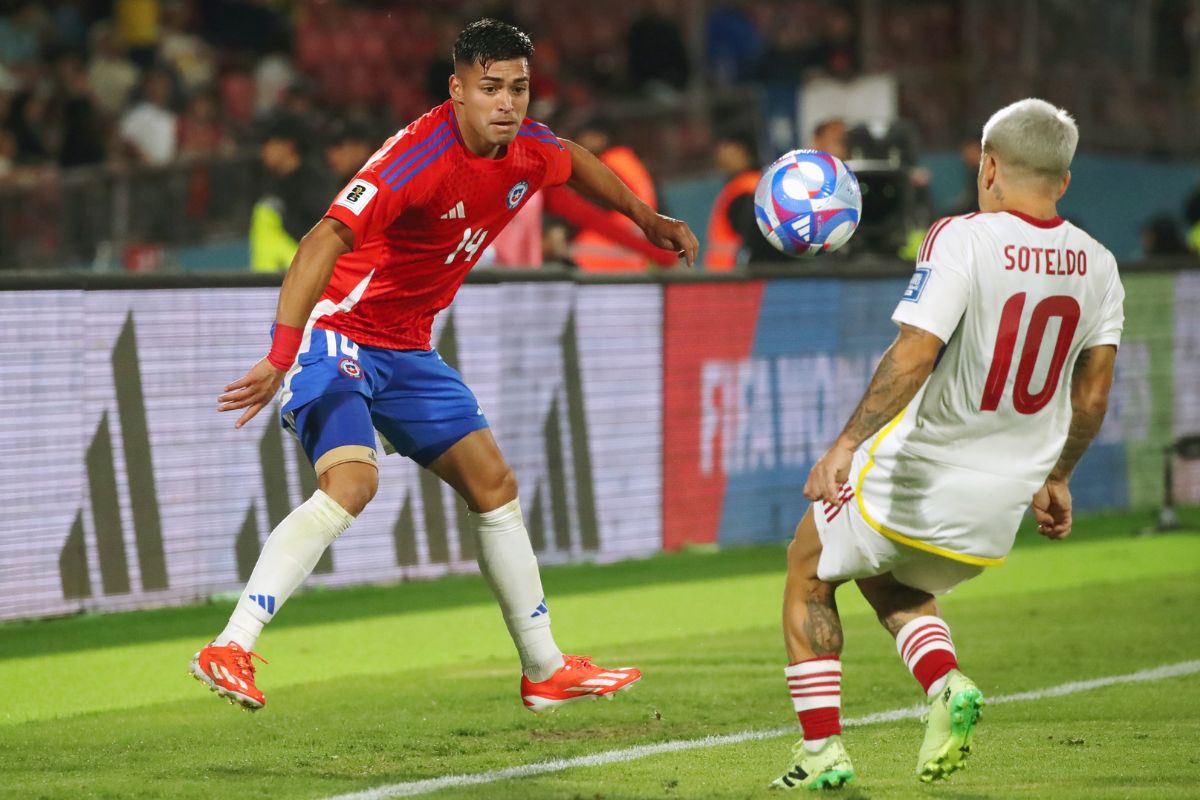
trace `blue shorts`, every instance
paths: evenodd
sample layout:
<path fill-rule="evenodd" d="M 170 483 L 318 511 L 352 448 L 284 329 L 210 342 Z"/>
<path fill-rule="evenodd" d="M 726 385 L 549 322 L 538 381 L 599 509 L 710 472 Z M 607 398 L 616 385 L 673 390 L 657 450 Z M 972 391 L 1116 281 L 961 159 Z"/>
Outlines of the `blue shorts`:
<path fill-rule="evenodd" d="M 313 464 L 335 447 L 354 446 L 376 449 L 376 430 L 389 450 L 397 452 L 426 467 L 468 433 L 489 426 L 477 400 L 458 372 L 444 362 L 436 350 L 396 350 L 358 345 L 342 334 L 320 328 L 312 328 L 309 346 L 285 379 L 282 396 L 281 420 L 284 427 L 296 435 Z"/>

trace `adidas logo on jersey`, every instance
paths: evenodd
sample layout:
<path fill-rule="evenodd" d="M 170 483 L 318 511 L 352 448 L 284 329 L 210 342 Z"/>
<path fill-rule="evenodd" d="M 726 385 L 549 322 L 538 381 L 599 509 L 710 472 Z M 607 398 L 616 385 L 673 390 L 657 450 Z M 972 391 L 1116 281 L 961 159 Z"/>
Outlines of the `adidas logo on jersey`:
<path fill-rule="evenodd" d="M 465 209 L 462 201 L 460 200 L 449 210 L 439 217 L 444 220 L 459 219 L 465 219 Z"/>

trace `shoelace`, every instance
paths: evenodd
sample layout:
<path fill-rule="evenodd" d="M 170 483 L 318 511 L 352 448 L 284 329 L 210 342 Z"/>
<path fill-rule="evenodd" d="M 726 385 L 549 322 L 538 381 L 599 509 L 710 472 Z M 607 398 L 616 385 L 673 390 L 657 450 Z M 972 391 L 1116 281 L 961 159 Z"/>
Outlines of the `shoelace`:
<path fill-rule="evenodd" d="M 231 657 L 236 668 L 238 669 L 240 676 L 248 676 L 252 682 L 256 671 L 251 658 L 256 658 L 264 664 L 268 664 L 268 661 L 255 652 L 235 649 L 231 651 Z"/>
<path fill-rule="evenodd" d="M 591 656 L 584 655 L 580 656 L 564 656 L 565 667 L 568 669 L 582 669 L 595 668 Z"/>

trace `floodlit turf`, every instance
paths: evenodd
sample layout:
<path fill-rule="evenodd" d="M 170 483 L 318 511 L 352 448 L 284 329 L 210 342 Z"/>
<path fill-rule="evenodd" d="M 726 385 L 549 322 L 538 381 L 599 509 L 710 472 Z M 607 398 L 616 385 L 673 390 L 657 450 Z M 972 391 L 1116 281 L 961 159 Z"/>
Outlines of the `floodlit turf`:
<path fill-rule="evenodd" d="M 782 676 L 783 654 L 778 622 L 783 561 L 781 547 L 720 553 L 693 553 L 602 567 L 547 569 L 545 581 L 560 642 L 571 651 L 593 653 L 601 664 L 642 666 L 646 679 L 612 703 L 580 703 L 541 719 L 523 710 L 517 696 L 517 671 L 499 614 L 479 579 L 307 594 L 293 599 L 259 644 L 271 664 L 259 672 L 269 705 L 255 716 L 227 706 L 184 673 L 189 655 L 223 624 L 226 605 L 0 626 L 0 797 L 322 797 L 394 783 L 494 769 L 672 740 L 779 727 L 793 719 Z M 1130 539 L 1145 518 L 1121 516 L 1083 521 L 1067 543 L 1024 542 L 1005 565 L 962 587 L 943 603 L 966 672 L 992 696 L 1200 658 L 1200 534 Z M 955 797 L 1200 797 L 1200 675 L 1111 687 L 1065 697 L 987 708 L 969 767 L 944 786 L 921 787 L 912 775 L 921 729 L 915 720 L 848 729 L 845 737 L 858 772 L 857 787 L 839 794 L 856 798 Z M 765 786 L 785 765 L 791 737 L 776 738 L 438 792 L 434 797 L 539 798 L 770 798 Z M 919 692 L 862 600 L 848 586 L 840 596 L 846 631 L 844 715 L 851 717 L 913 704 Z"/>

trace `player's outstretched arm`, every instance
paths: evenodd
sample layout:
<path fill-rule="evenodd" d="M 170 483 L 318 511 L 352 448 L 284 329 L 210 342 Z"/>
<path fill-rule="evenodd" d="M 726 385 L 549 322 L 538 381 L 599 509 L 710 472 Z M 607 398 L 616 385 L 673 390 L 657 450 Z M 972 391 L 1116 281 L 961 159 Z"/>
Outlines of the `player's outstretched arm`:
<path fill-rule="evenodd" d="M 908 405 L 931 373 L 943 344 L 938 336 L 911 325 L 901 324 L 898 336 L 882 357 L 866 391 L 836 442 L 813 467 L 804 488 L 805 496 L 814 501 L 820 500 L 840 506 L 839 493 L 848 476 L 853 454 L 856 448 L 876 433 Z"/>
<path fill-rule="evenodd" d="M 302 238 L 281 288 L 277 309 L 275 333 L 271 352 L 257 363 L 241 378 L 228 385 L 218 399 L 218 411 L 245 410 L 234 425 L 239 428 L 255 416 L 276 394 L 287 370 L 295 360 L 303 330 L 308 318 L 328 283 L 338 258 L 353 248 L 353 235 L 347 226 L 331 218 L 324 218 Z"/>
<path fill-rule="evenodd" d="M 561 140 L 570 153 L 572 161 L 572 173 L 567 185 L 602 207 L 620 212 L 637 224 L 650 242 L 659 247 L 679 252 L 690 266 L 694 264 L 698 249 L 698 241 L 686 223 L 657 213 L 639 198 L 605 165 L 588 150 L 568 140 Z"/>
<path fill-rule="evenodd" d="M 1114 375 L 1117 347 L 1110 345 L 1102 345 L 1085 350 L 1078 356 L 1072 376 L 1072 417 L 1067 438 L 1059 458 L 1046 480 L 1045 485 L 1033 496 L 1032 509 L 1041 534 L 1053 539 L 1060 539 L 1069 535 L 1072 523 L 1069 481 L 1078 462 L 1099 431 L 1107 410 L 1108 399 Z"/>

